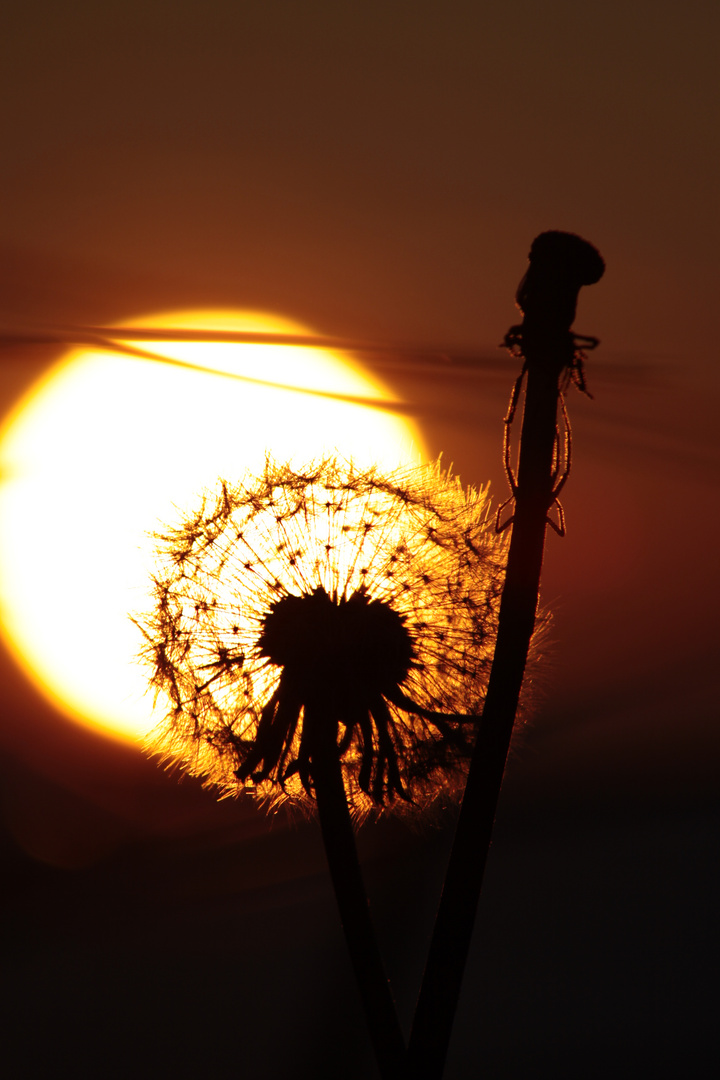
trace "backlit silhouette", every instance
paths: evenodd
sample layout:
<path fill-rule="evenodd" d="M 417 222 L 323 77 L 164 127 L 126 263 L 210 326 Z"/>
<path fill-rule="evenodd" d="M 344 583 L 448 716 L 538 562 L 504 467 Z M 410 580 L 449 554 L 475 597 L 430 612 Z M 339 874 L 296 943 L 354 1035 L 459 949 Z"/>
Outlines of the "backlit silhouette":
<path fill-rule="evenodd" d="M 456 480 L 432 466 L 387 477 L 329 461 L 302 472 L 268 463 L 264 475 L 234 488 L 225 484 L 193 514 L 159 536 L 154 610 L 141 618 L 153 682 L 172 702 L 167 718 L 152 737 L 152 746 L 230 792 L 248 787 L 264 799 L 309 805 L 314 797 L 314 761 L 325 743 L 341 756 L 345 792 L 356 815 L 390 805 L 418 809 L 457 790 L 472 741 L 471 719 L 481 710 L 494 646 L 506 547 L 491 527 L 485 493 L 465 492 Z"/>

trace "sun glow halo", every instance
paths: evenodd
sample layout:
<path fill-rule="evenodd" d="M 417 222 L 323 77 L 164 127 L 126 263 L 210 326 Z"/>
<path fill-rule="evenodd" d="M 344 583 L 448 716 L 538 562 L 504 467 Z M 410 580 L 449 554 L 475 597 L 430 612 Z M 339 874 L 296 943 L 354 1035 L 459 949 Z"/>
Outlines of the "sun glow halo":
<path fill-rule="evenodd" d="M 0 624 L 9 649 L 37 685 L 70 717 L 124 739 L 141 737 L 158 720 L 146 689 L 146 674 L 136 662 L 142 639 L 127 614 L 143 607 L 152 563 L 150 532 L 192 503 L 221 476 L 233 480 L 262 469 L 266 455 L 299 465 L 333 452 L 367 465 L 377 463 L 386 469 L 423 456 L 422 437 L 414 424 L 391 412 L 341 400 L 342 396 L 387 401 L 391 393 L 349 358 L 315 348 L 217 343 L 132 341 L 132 346 L 212 370 L 205 372 L 92 349 L 77 349 L 52 369 L 15 408 L 0 431 Z M 205 310 L 143 317 L 142 326 L 304 333 L 306 329 L 284 319 L 251 313 Z M 243 377 L 225 379 L 218 371 Z"/>

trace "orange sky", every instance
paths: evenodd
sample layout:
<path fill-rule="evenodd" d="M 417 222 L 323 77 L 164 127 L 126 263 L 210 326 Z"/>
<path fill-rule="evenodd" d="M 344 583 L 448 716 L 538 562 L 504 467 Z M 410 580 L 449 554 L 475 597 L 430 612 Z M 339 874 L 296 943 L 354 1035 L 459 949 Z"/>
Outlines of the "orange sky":
<path fill-rule="evenodd" d="M 510 316 L 519 256 L 539 230 L 558 227 L 585 235 L 600 247 L 613 271 L 584 301 L 583 318 L 613 352 L 705 356 L 717 246 L 716 5 L 710 2 L 550 3 L 439 4 L 227 3 L 110 3 L 60 7 L 50 1 L 12 7 L 6 18 L 2 128 L 4 217 L 0 239 L 0 276 L 12 286 L 1 302 L 3 315 L 119 317 L 145 305 L 156 310 L 167 301 L 239 302 L 276 309 L 325 331 L 467 345 L 492 345 Z"/>
<path fill-rule="evenodd" d="M 663 895 L 667 880 L 651 860 L 644 832 L 612 883 L 617 839 L 602 831 L 617 805 L 659 821 L 667 814 L 703 813 L 716 792 L 718 751 L 716 666 L 718 589 L 716 292 L 718 239 L 717 49 L 720 9 L 713 0 L 570 2 L 385 2 L 164 0 L 61 4 L 40 0 L 10 6 L 2 17 L 0 315 L 3 324 L 110 322 L 172 307 L 235 306 L 273 310 L 326 333 L 475 350 L 487 363 L 440 372 L 401 364 L 377 369 L 416 409 L 431 448 L 474 484 L 490 478 L 496 494 L 506 497 L 501 465 L 502 418 L 516 366 L 494 348 L 517 316 L 513 299 L 533 236 L 548 228 L 576 231 L 599 247 L 608 265 L 602 282 L 581 291 L 576 329 L 602 338 L 587 367 L 594 402 L 571 393 L 576 462 L 564 494 L 569 536 L 549 539 L 542 594 L 554 611 L 555 639 L 536 721 L 519 748 L 504 795 L 506 832 L 532 864 L 532 820 L 593 818 L 598 859 L 587 858 L 587 895 L 573 892 L 578 850 L 564 832 L 557 859 L 568 896 L 595 907 L 598 939 L 608 957 L 627 932 L 628 952 L 598 990 L 558 992 L 558 1010 L 578 1008 L 578 1024 L 600 1025 L 587 1044 L 597 1050 L 612 1019 L 598 1002 L 621 984 L 636 987 L 638 1045 L 650 1046 L 659 1022 L 642 1011 L 653 996 L 674 1010 L 674 986 L 693 987 L 681 962 L 650 986 L 627 923 L 601 923 L 618 894 L 647 886 L 649 896 Z M 193 784 L 178 785 L 128 748 L 121 751 L 56 717 L 3 654 L 0 666 L 6 709 L 0 728 L 4 830 L 23 857 L 45 867 L 89 867 L 138 904 L 137 928 L 148 913 L 127 881 L 143 881 L 145 851 L 160 858 L 166 878 L 156 894 L 170 904 L 180 861 L 193 866 L 182 886 L 213 916 L 228 870 L 212 860 L 231 836 L 249 851 L 249 879 L 230 884 L 237 891 L 266 888 L 272 860 L 253 848 L 257 820 L 241 807 L 217 806 Z M 52 350 L 4 349 L 0 409 L 5 410 L 54 357 Z M 546 882 L 536 886 L 548 920 L 535 940 L 560 940 L 575 916 Z M 686 918 L 707 892 L 701 855 L 676 871 L 688 883 Z M 512 905 L 536 888 L 533 865 L 501 895 Z M 43 883 L 30 876 L 27 892 L 42 914 Z M 306 868 L 287 870 L 300 896 Z M 694 832 L 682 851 L 705 850 Z M 48 1016 L 64 997 L 47 991 Z M 322 863 L 314 849 L 307 862 L 319 875 Z M 89 895 L 82 881 L 66 904 Z M 220 964 L 220 929 L 209 953 Z M 533 914 L 517 909 L 521 928 Z M 524 959 L 511 970 L 525 980 Z M 538 959 L 537 986 L 547 969 Z"/>
<path fill-rule="evenodd" d="M 176 306 L 235 305 L 279 311 L 325 333 L 472 349 L 499 366 L 493 373 L 437 375 L 401 364 L 381 371 L 416 406 L 434 453 L 443 453 L 470 483 L 490 479 L 502 493 L 498 427 L 513 368 L 495 347 L 516 315 L 513 298 L 533 235 L 547 227 L 575 230 L 600 247 L 609 268 L 601 283 L 582 290 L 576 329 L 600 336 L 603 345 L 587 366 L 595 404 L 573 397 L 578 463 L 566 497 L 593 539 L 599 533 L 592 506 L 603 500 L 602 528 L 612 529 L 620 499 L 643 539 L 623 538 L 628 560 L 647 566 L 637 547 L 666 552 L 667 566 L 690 558 L 658 521 L 639 523 L 637 507 L 648 497 L 648 480 L 627 481 L 638 445 L 651 447 L 643 461 L 653 484 L 663 488 L 675 467 L 700 493 L 688 501 L 709 537 L 711 509 L 701 495 L 716 456 L 711 388 L 717 385 L 710 330 L 717 244 L 712 35 L 718 20 L 716 5 L 527 3 L 438 5 L 210 4 L 79 6 L 73 18 L 50 2 L 8 16 L 4 128 L 3 220 L 0 235 L 1 314 L 10 326 L 29 320 L 100 323 Z M 8 353 L 4 366 L 6 406 L 51 358 L 51 353 Z M 599 493 L 583 474 L 583 422 L 595 432 Z M 602 544 L 586 551 L 570 538 L 558 558 L 562 566 L 602 559 Z M 573 576 L 573 590 L 598 577 L 597 569 Z M 640 633 L 627 631 L 637 650 L 656 649 Z M 701 480 L 689 463 L 697 455 L 709 464 Z M 559 567 L 552 594 L 568 602 Z"/>

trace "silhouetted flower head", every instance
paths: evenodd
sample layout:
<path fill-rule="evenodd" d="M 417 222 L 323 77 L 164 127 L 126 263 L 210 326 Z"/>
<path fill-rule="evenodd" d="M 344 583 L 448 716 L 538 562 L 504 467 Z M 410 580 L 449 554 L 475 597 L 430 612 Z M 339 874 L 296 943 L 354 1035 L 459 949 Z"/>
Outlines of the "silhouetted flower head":
<path fill-rule="evenodd" d="M 462 782 L 472 740 L 474 717 L 481 711 L 493 653 L 506 550 L 489 521 L 486 492 L 466 491 L 438 466 L 416 467 L 387 476 L 328 459 L 303 471 L 268 462 L 262 475 L 233 487 L 225 483 L 180 524 L 159 533 L 153 609 L 138 619 L 146 638 L 143 659 L 150 664 L 152 684 L 169 698 L 172 708 L 151 737 L 151 747 L 231 794 L 249 788 L 263 799 L 313 805 L 313 756 L 329 745 L 340 755 L 344 784 L 351 808 L 359 817 L 388 805 L 420 807 L 454 794 Z"/>

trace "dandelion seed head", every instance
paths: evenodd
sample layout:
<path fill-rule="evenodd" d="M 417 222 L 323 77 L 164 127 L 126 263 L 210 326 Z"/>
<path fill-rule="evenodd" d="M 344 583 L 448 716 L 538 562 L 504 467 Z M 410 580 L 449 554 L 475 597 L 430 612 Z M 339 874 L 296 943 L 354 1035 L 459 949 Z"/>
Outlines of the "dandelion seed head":
<path fill-rule="evenodd" d="M 507 546 L 491 525 L 486 491 L 466 490 L 436 463 L 388 475 L 329 458 L 300 470 L 268 461 L 262 474 L 234 486 L 225 482 L 183 521 L 158 533 L 153 608 L 137 618 L 147 640 L 143 655 L 153 686 L 170 700 L 168 713 L 149 738 L 149 748 L 231 795 L 247 788 L 271 805 L 286 800 L 302 808 L 313 808 L 312 759 L 318 738 L 334 739 L 351 808 L 358 818 L 387 809 L 415 812 L 454 797 L 462 787 L 472 741 L 472 717 L 481 713 L 491 665 Z"/>

